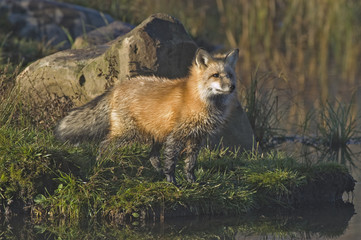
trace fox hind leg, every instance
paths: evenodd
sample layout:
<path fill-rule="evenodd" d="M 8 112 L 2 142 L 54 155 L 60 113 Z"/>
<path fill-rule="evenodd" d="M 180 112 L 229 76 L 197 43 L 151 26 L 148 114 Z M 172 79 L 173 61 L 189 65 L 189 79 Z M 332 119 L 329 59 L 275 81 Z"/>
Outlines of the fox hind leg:
<path fill-rule="evenodd" d="M 112 139 L 106 138 L 106 139 L 101 142 L 100 142 L 98 150 L 97 157 L 96 156 L 97 161 L 99 161 L 109 155 L 109 146 L 111 143 Z"/>

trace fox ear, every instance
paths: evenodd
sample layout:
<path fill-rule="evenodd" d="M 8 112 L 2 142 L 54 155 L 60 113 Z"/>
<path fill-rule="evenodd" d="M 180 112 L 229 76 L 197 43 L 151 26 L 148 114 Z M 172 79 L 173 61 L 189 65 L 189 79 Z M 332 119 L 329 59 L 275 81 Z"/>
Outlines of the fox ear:
<path fill-rule="evenodd" d="M 225 60 L 223 60 L 233 68 L 235 68 L 235 66 L 237 62 L 239 55 L 239 50 L 237 49 L 235 49 L 226 54 Z"/>
<path fill-rule="evenodd" d="M 211 55 L 205 50 L 201 48 L 199 48 L 196 53 L 195 57 L 195 61 L 196 65 L 200 68 L 204 67 L 208 67 L 209 63 L 213 61 L 213 59 Z"/>

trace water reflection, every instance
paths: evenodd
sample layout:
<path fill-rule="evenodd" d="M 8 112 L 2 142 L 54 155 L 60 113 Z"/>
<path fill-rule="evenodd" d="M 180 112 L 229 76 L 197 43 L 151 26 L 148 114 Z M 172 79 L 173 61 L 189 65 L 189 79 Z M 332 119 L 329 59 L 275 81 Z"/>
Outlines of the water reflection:
<path fill-rule="evenodd" d="M 184 221 L 178 222 L 170 222 L 161 226 L 155 226 L 151 231 L 161 236 L 165 236 L 175 232 L 181 232 L 186 236 L 203 236 L 207 239 L 249 239 L 260 238 L 264 239 L 285 238 L 307 239 L 323 237 L 337 237 L 342 235 L 345 231 L 351 218 L 354 214 L 354 208 L 352 204 L 346 204 L 337 208 L 308 209 L 285 212 L 278 212 L 272 211 L 266 212 L 262 211 L 263 214 L 256 214 L 235 218 L 228 218 L 224 217 L 214 218 L 201 218 L 190 220 L 186 220 L 187 224 L 185 226 Z"/>
<path fill-rule="evenodd" d="M 162 224 L 151 224 L 119 226 L 113 225 L 106 223 L 98 224 L 89 222 L 70 225 L 63 223 L 56 224 L 52 223 L 33 224 L 31 221 L 21 218 L 8 221 L 3 220 L 1 227 L 0 239 L 293 239 L 336 238 L 342 236 L 345 232 L 351 219 L 355 212 L 354 205 L 349 203 L 335 208 L 326 208 L 295 210 L 286 212 L 276 211 L 263 211 L 259 214 L 255 213 L 239 217 L 221 217 L 183 218 L 171 219 Z"/>

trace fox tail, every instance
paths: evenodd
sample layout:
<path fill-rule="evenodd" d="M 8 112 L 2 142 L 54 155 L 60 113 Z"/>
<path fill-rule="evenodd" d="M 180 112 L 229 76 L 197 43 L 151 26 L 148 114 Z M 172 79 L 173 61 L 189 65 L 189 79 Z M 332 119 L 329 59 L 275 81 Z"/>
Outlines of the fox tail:
<path fill-rule="evenodd" d="M 107 97 L 108 91 L 84 105 L 71 111 L 67 116 L 60 120 L 55 128 L 54 134 L 57 139 L 63 141 L 68 141 L 74 144 L 77 144 L 81 142 L 90 141 L 100 142 L 100 141 L 104 140 L 109 131 L 110 124 L 109 117 L 110 110 L 109 101 Z"/>

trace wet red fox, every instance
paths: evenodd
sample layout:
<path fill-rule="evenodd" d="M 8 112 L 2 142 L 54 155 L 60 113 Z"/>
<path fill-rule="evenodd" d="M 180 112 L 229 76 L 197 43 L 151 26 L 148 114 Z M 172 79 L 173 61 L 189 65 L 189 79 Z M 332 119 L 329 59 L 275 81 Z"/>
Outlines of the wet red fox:
<path fill-rule="evenodd" d="M 150 160 L 152 164 L 158 171 L 162 170 L 169 182 L 176 183 L 175 176 L 175 168 L 178 157 L 182 152 L 186 153 L 185 166 L 185 174 L 189 182 L 195 182 L 194 169 L 196 164 L 197 156 L 203 141 L 208 135 L 216 133 L 226 122 L 236 100 L 236 75 L 234 70 L 238 57 L 238 48 L 221 57 L 212 57 L 206 50 L 198 49 L 187 77 L 176 79 L 170 79 L 153 76 L 140 76 L 129 79 L 123 79 L 111 89 L 84 105 L 71 111 L 68 115 L 59 122 L 55 130 L 55 134 L 58 139 L 75 143 L 86 141 L 100 141 L 103 145 L 114 140 L 120 143 L 139 141 L 152 142 L 152 149 L 150 155 Z M 160 151 L 163 147 L 164 163 L 160 163 Z"/>

